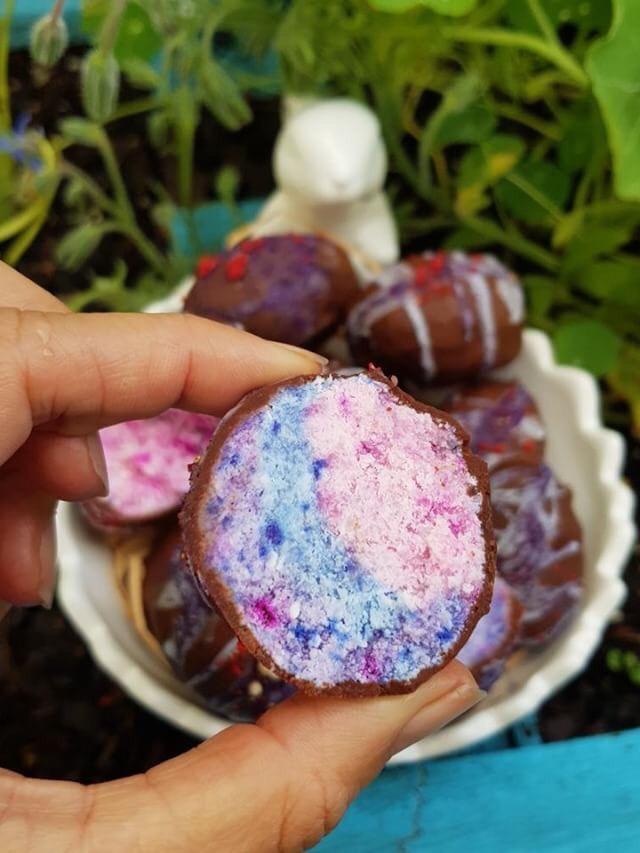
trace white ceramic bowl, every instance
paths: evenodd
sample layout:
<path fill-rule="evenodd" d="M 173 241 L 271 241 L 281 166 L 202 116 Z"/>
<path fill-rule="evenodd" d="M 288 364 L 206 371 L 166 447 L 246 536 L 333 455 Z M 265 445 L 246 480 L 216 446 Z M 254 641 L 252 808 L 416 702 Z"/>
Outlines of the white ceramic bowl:
<path fill-rule="evenodd" d="M 619 434 L 603 428 L 599 413 L 599 393 L 595 381 L 583 371 L 556 365 L 547 336 L 537 331 L 526 330 L 521 355 L 498 375 L 517 379 L 533 394 L 548 430 L 547 459 L 557 475 L 573 489 L 575 510 L 583 528 L 585 540 L 585 591 L 579 613 L 563 635 L 542 651 L 524 653 L 492 689 L 488 698 L 461 719 L 402 752 L 392 762 L 404 763 L 442 755 L 474 744 L 501 731 L 537 709 L 543 701 L 584 668 L 599 643 L 603 631 L 625 596 L 625 587 L 620 577 L 634 539 L 633 494 L 620 478 L 625 446 Z M 194 695 L 170 673 L 139 638 L 124 611 L 112 577 L 110 549 L 88 530 L 72 506 L 62 505 L 58 514 L 60 578 L 57 596 L 66 615 L 86 641 L 97 663 L 137 701 L 163 718 L 199 738 L 207 738 L 226 727 L 229 723 L 205 710 Z M 152 312 L 179 310 L 186 284 L 172 298 L 148 307 Z"/>

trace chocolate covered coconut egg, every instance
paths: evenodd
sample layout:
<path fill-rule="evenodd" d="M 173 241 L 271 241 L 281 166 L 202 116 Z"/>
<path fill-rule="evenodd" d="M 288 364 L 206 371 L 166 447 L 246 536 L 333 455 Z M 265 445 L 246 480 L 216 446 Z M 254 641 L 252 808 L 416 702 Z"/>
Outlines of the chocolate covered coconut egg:
<path fill-rule="evenodd" d="M 500 576 L 509 583 L 523 607 L 521 633 L 523 642 L 533 645 L 545 642 L 557 636 L 577 609 L 582 591 L 583 556 L 581 529 L 572 509 L 570 490 L 559 482 L 547 465 L 522 463 L 502 466 L 491 473 L 491 499 L 498 554 L 497 567 Z"/>
<path fill-rule="evenodd" d="M 490 470 L 500 464 L 511 462 L 527 462 L 538 463 L 542 461 L 545 444 L 545 429 L 535 402 L 523 386 L 514 382 L 485 381 L 461 388 L 443 405 L 469 433 L 471 449 L 485 460 Z"/>
<path fill-rule="evenodd" d="M 265 338 L 295 345 L 302 345 L 326 335 L 344 319 L 348 309 L 359 294 L 358 279 L 344 250 L 331 241 L 319 235 L 285 234 L 245 240 L 209 259 L 186 299 L 185 311 L 237 326 Z"/>
<path fill-rule="evenodd" d="M 494 572 L 494 544 L 490 525 L 486 465 L 468 451 L 466 434 L 447 415 L 413 400 L 376 370 L 354 374 L 297 378 L 252 392 L 223 420 L 199 466 L 193 470 L 193 483 L 181 514 L 185 551 L 204 596 L 218 607 L 245 647 L 266 667 L 308 693 L 367 695 L 409 692 L 454 657 L 489 606 Z"/>
<path fill-rule="evenodd" d="M 491 255 L 468 255 L 458 250 L 411 256 L 386 270 L 374 289 L 351 310 L 348 319 L 348 333 L 354 357 L 362 365 L 374 362 L 388 372 L 421 383 L 446 382 L 472 376 L 511 361 L 520 351 L 524 303 L 521 286 L 516 276 Z"/>
<path fill-rule="evenodd" d="M 458 654 L 458 659 L 470 669 L 480 687 L 487 691 L 503 673 L 508 659 L 516 647 L 519 636 L 519 630 L 523 609 L 517 597 L 508 584 L 500 577 L 496 577 L 490 609 L 488 613 L 480 619 L 468 641 Z"/>
<path fill-rule="evenodd" d="M 293 694 L 293 688 L 276 677 L 258 663 L 242 646 L 218 611 L 204 600 L 183 557 L 179 528 L 175 525 L 161 536 L 146 560 L 143 599 L 148 628 L 155 637 L 177 677 L 202 696 L 210 710 L 234 721 L 254 721 L 268 708 Z"/>
<path fill-rule="evenodd" d="M 219 421 L 216 417 L 175 409 L 169 409 L 155 417 L 121 423 L 101 429 L 99 433 L 104 453 L 109 483 L 108 496 L 91 499 L 80 505 L 88 522 L 100 531 L 107 532 L 152 521 L 177 509 L 185 496 L 189 483 L 189 466 L 206 447 Z"/>

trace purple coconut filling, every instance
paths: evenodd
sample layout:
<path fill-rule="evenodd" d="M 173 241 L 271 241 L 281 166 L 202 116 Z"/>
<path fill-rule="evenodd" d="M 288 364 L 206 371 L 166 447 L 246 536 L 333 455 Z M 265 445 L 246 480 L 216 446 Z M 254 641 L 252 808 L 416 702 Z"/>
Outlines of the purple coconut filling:
<path fill-rule="evenodd" d="M 109 482 L 109 496 L 86 502 L 84 506 L 88 518 L 103 526 L 139 523 L 156 518 L 178 508 L 185 496 L 189 486 L 189 465 L 204 451 L 219 421 L 216 417 L 173 409 L 169 409 L 156 417 L 117 424 L 100 430 L 100 437 L 105 457 Z"/>

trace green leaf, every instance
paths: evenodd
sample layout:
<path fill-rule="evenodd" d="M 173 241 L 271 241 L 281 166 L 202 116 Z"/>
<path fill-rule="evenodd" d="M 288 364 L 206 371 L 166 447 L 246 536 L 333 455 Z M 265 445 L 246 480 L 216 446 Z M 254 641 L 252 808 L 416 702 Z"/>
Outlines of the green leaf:
<path fill-rule="evenodd" d="M 563 247 L 572 240 L 584 224 L 585 213 L 583 209 L 579 208 L 571 211 L 563 216 L 557 223 L 553 231 L 552 238 L 552 246 L 557 249 Z"/>
<path fill-rule="evenodd" d="M 604 260 L 589 263 L 576 278 L 576 287 L 592 297 L 606 302 L 610 304 L 640 311 L 640 266 L 636 263 L 619 260 Z"/>
<path fill-rule="evenodd" d="M 468 150 L 461 162 L 458 177 L 458 189 L 455 202 L 456 213 L 462 217 L 474 214 L 490 202 L 484 191 L 515 167 L 524 150 L 524 143 L 517 137 L 506 135 L 497 135 Z"/>
<path fill-rule="evenodd" d="M 111 116 L 117 107 L 120 89 L 120 69 L 117 61 L 112 53 L 103 54 L 101 50 L 97 48 L 92 50 L 84 56 L 81 66 L 81 93 L 83 106 L 86 113 L 93 120 L 100 123 L 107 121 Z"/>
<path fill-rule="evenodd" d="M 631 411 L 633 426 L 635 435 L 640 437 L 640 348 L 636 346 L 626 345 L 622 351 L 614 370 L 608 375 L 607 380 L 609 385 L 615 393 L 627 401 Z"/>
<path fill-rule="evenodd" d="M 522 222 L 532 225 L 547 223 L 553 218 L 553 210 L 562 210 L 568 198 L 570 190 L 570 177 L 549 161 L 529 159 L 516 167 L 513 172 L 513 179 L 506 178 L 495 187 L 495 195 L 506 211 Z"/>
<path fill-rule="evenodd" d="M 477 102 L 470 105 L 456 113 L 448 113 L 443 119 L 434 139 L 435 147 L 458 143 L 478 143 L 487 139 L 496 127 L 496 118 L 484 102 Z"/>
<path fill-rule="evenodd" d="M 369 4 L 375 9 L 383 12 L 400 13 L 419 6 L 427 7 L 440 14 L 451 16 L 460 16 L 468 13 L 476 7 L 478 0 L 369 0 Z"/>
<path fill-rule="evenodd" d="M 132 85 L 142 89 L 152 90 L 158 88 L 161 82 L 160 76 L 150 63 L 136 57 L 131 57 L 122 61 L 121 66 L 122 71 Z"/>
<path fill-rule="evenodd" d="M 150 140 L 153 146 L 158 149 L 162 149 L 168 144 L 170 135 L 171 123 L 171 119 L 168 110 L 162 109 L 154 112 L 147 117 L 147 131 Z"/>
<path fill-rule="evenodd" d="M 590 97 L 582 100 L 577 103 L 574 110 L 565 118 L 562 128 L 562 137 L 558 144 L 557 150 L 559 167 L 570 175 L 582 171 L 589 166 L 593 168 L 605 160 L 607 153 L 607 148 L 605 130 L 594 99 Z"/>
<path fill-rule="evenodd" d="M 633 232 L 633 226 L 620 226 L 589 223 L 581 226 L 568 243 L 562 265 L 563 273 L 568 274 L 592 265 L 592 261 L 599 256 L 611 254 L 631 240 Z M 640 267 L 636 267 L 636 278 L 640 278 Z"/>
<path fill-rule="evenodd" d="M 640 200 L 640 89 L 640 52 L 638 38 L 640 30 L 640 4 L 635 0 L 614 0 L 614 20 L 609 34 L 591 48 L 587 61 L 587 70 L 591 79 L 595 95 L 600 105 L 605 123 L 613 156 L 614 180 L 617 195 L 622 199 Z"/>
<path fill-rule="evenodd" d="M 613 368 L 616 363 L 620 349 L 620 338 L 603 324 L 593 320 L 584 319 L 571 321 L 562 325 L 556 330 L 553 341 L 557 359 L 563 363 L 583 368 L 597 377 L 605 375 Z"/>
<path fill-rule="evenodd" d="M 87 119 L 75 118 L 62 119 L 59 126 L 62 136 L 66 138 L 70 143 L 86 145 L 92 147 L 99 147 L 103 138 L 101 129 L 93 122 Z"/>
<path fill-rule="evenodd" d="M 82 265 L 95 250 L 104 236 L 115 229 L 112 224 L 106 223 L 97 223 L 87 222 L 76 227 L 67 233 L 57 245 L 55 252 L 57 262 L 66 270 L 75 271 Z"/>
<path fill-rule="evenodd" d="M 201 70 L 200 79 L 203 101 L 212 114 L 226 127 L 231 130 L 236 130 L 248 123 L 252 116 L 251 110 L 241 91 L 229 73 L 218 63 L 212 60 L 204 63 Z"/>
<path fill-rule="evenodd" d="M 527 301 L 527 319 L 534 325 L 545 325 L 548 321 L 548 313 L 553 304 L 554 292 L 556 285 L 555 280 L 547 276 L 533 275 L 525 275 L 522 279 Z"/>
<path fill-rule="evenodd" d="M 491 243 L 491 239 L 467 227 L 462 227 L 450 233 L 442 245 L 442 249 L 451 250 L 459 249 L 462 250 L 467 250 L 483 248 Z"/>
<path fill-rule="evenodd" d="M 610 0 L 540 0 L 540 5 L 551 23 L 556 28 L 564 24 L 569 24 L 581 30 L 590 31 L 595 30 L 604 31 L 608 25 L 611 15 Z M 539 28 L 526 0 L 508 0 L 505 11 L 508 19 L 514 28 L 539 33 Z"/>
<path fill-rule="evenodd" d="M 155 28 L 149 15 L 140 3 L 135 0 L 129 0 L 122 15 L 114 48 L 115 57 L 119 61 L 127 60 L 133 57 L 142 60 L 149 60 L 159 52 L 162 46 L 162 39 L 160 34 Z M 114 0 L 83 0 L 81 25 L 84 32 L 95 41 L 99 33 L 106 16 Z"/>
<path fill-rule="evenodd" d="M 86 188 L 82 181 L 74 177 L 67 181 L 63 191 L 63 198 L 65 206 L 72 209 L 80 206 L 87 197 L 87 193 Z"/>
<path fill-rule="evenodd" d="M 230 206 L 234 206 L 240 182 L 240 175 L 238 169 L 230 165 L 222 167 L 217 173 L 215 177 L 215 189 L 217 197 L 224 203 Z"/>
<path fill-rule="evenodd" d="M 623 653 L 621 649 L 617 648 L 612 648 L 607 651 L 606 658 L 606 664 L 609 670 L 616 673 L 620 672 L 624 669 Z"/>

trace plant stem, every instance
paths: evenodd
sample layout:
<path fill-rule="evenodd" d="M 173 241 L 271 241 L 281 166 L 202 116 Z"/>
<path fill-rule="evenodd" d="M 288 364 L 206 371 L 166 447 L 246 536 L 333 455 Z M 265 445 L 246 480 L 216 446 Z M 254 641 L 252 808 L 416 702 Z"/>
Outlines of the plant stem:
<path fill-rule="evenodd" d="M 16 0 L 5 0 L 4 7 L 4 14 L 0 22 L 0 135 L 10 133 L 12 124 L 9 85 L 9 56 L 10 28 Z M 0 156 L 0 222 L 11 213 L 11 205 L 9 199 L 5 194 L 7 189 L 11 186 L 11 180 L 13 169 L 13 163 L 9 154 L 2 152 Z"/>
<path fill-rule="evenodd" d="M 492 107 L 495 112 L 505 118 L 509 119 L 538 132 L 542 135 L 551 139 L 558 141 L 562 138 L 562 134 L 559 129 L 552 124 L 531 114 L 515 105 L 501 102 L 493 102 Z"/>
<path fill-rule="evenodd" d="M 116 223 L 116 226 L 121 233 L 127 236 L 145 259 L 149 265 L 162 279 L 166 279 L 168 263 L 164 256 L 150 240 L 146 237 L 137 224 L 120 223 Z"/>
<path fill-rule="evenodd" d="M 38 234 L 45 222 L 47 218 L 57 190 L 57 184 L 55 189 L 47 195 L 39 206 L 38 214 L 29 227 L 17 236 L 8 247 L 4 258 L 5 262 L 11 266 L 15 266 L 20 260 Z"/>
<path fill-rule="evenodd" d="M 122 233 L 129 237 L 140 253 L 154 270 L 161 276 L 165 276 L 167 266 L 165 257 L 144 234 L 137 223 L 134 210 L 128 195 L 122 174 L 111 143 L 106 133 L 102 132 L 99 147 L 107 173 L 115 194 L 115 202 L 108 198 L 97 185 L 81 170 L 66 164 L 67 170 L 81 180 L 87 189 L 100 205 L 113 216 L 117 227 Z"/>
<path fill-rule="evenodd" d="M 99 38 L 98 46 L 100 51 L 103 56 L 110 54 L 113 50 L 118 34 L 121 18 L 127 4 L 128 0 L 113 0 L 112 6 L 102 27 Z"/>
<path fill-rule="evenodd" d="M 61 170 L 62 174 L 76 179 L 81 183 L 87 192 L 104 211 L 113 215 L 117 213 L 117 208 L 114 202 L 106 195 L 95 181 L 81 169 L 67 161 L 63 161 L 61 165 Z"/>
<path fill-rule="evenodd" d="M 480 217 L 466 217 L 461 220 L 462 224 L 470 228 L 477 233 L 505 246 L 518 254 L 531 260 L 550 272 L 555 272 L 559 267 L 559 261 L 553 254 L 541 248 L 518 233 L 511 233 L 504 230 L 491 221 Z"/>
<path fill-rule="evenodd" d="M 15 0 L 5 0 L 4 7 L 4 14 L 0 24 L 0 133 L 5 133 L 10 131 L 11 127 L 11 116 L 9 94 L 8 67 L 9 55 L 10 27 L 15 5 Z M 1 160 L 9 159 L 6 154 Z"/>
<path fill-rule="evenodd" d="M 518 48 L 526 50 L 536 54 L 562 69 L 571 80 L 580 88 L 587 88 L 589 84 L 588 78 L 583 69 L 569 53 L 560 45 L 550 44 L 540 37 L 526 33 L 511 31 L 499 28 L 487 28 L 473 29 L 463 26 L 448 26 L 443 29 L 443 35 L 454 40 L 471 43 Z"/>
<path fill-rule="evenodd" d="M 453 218 L 443 215 L 435 215 L 431 217 L 409 219 L 405 224 L 403 230 L 403 236 L 423 236 L 436 230 L 451 227 L 457 223 Z"/>
<path fill-rule="evenodd" d="M 504 176 L 506 180 L 519 189 L 546 211 L 554 220 L 559 221 L 563 215 L 562 211 L 558 208 L 542 193 L 532 184 L 522 176 L 512 172 Z"/>
<path fill-rule="evenodd" d="M 532 14 L 539 28 L 550 44 L 557 44 L 557 36 L 555 30 L 551 24 L 546 13 L 540 5 L 539 0 L 527 0 L 527 3 Z"/>
<path fill-rule="evenodd" d="M 196 128 L 192 115 L 177 115 L 176 126 L 176 147 L 178 171 L 177 177 L 179 202 L 181 206 L 187 208 L 191 205 L 192 197 L 193 169 L 193 151 Z M 193 96 L 187 91 L 184 95 L 185 99 Z"/>
<path fill-rule="evenodd" d="M 157 98 L 150 98 L 137 99 L 130 101 L 118 107 L 113 114 L 109 117 L 105 123 L 106 125 L 119 120 L 151 111 L 160 106 Z"/>
<path fill-rule="evenodd" d="M 122 214 L 124 220 L 132 224 L 136 222 L 134 210 L 130 201 L 122 173 L 113 149 L 111 141 L 106 133 L 101 129 L 99 149 L 108 176 L 114 191 L 115 199 L 116 203 Z"/>
<path fill-rule="evenodd" d="M 63 11 L 65 0 L 55 0 L 51 13 L 50 13 L 52 21 L 55 23 L 60 17 Z"/>

